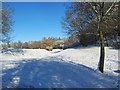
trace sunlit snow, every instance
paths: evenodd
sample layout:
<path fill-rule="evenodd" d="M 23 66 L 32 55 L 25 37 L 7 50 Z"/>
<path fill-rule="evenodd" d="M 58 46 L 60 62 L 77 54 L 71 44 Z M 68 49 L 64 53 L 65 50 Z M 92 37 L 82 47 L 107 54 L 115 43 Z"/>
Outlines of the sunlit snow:
<path fill-rule="evenodd" d="M 8 50 L 1 51 L 0 56 L 0 62 L 2 63 L 2 67 L 0 70 L 1 72 L 2 70 L 2 74 L 0 74 L 0 78 L 2 78 L 2 86 L 3 88 L 7 87 L 11 87 L 18 88 L 16 87 L 22 88 L 26 87 L 27 88 L 57 88 L 55 87 L 62 88 L 113 88 L 117 88 L 118 86 L 118 77 L 120 73 L 120 71 L 118 68 L 118 64 L 120 64 L 119 60 L 118 59 L 118 51 L 117 49 L 113 49 L 109 47 L 106 47 L 105 50 L 106 51 L 105 60 L 104 74 L 100 73 L 97 68 L 98 68 L 99 56 L 99 47 L 79 47 L 77 48 L 72 48 L 63 50 L 59 49 L 55 49 L 52 51 L 48 51 L 44 49 L 36 49 Z"/>

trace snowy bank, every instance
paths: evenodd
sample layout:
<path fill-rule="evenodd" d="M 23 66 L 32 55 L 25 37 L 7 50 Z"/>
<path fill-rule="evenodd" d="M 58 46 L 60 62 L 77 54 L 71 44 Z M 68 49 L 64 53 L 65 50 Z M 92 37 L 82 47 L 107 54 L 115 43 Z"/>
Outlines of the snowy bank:
<path fill-rule="evenodd" d="M 105 48 L 106 52 L 105 61 L 105 73 L 103 74 L 97 71 L 97 66 L 99 59 L 99 47 L 88 47 L 84 48 L 73 48 L 64 50 L 56 49 L 52 51 L 48 51 L 43 49 L 24 49 L 19 53 L 11 52 L 15 54 L 4 53 L 0 53 L 0 58 L 1 56 L 0 62 L 2 62 L 2 73 L 0 77 L 2 76 L 2 81 L 3 87 L 17 87 L 38 88 L 54 88 L 81 88 L 117 88 L 118 86 L 118 76 L 119 74 L 118 63 L 120 63 L 118 60 L 118 50 L 114 49 L 111 49 L 107 47 Z"/>

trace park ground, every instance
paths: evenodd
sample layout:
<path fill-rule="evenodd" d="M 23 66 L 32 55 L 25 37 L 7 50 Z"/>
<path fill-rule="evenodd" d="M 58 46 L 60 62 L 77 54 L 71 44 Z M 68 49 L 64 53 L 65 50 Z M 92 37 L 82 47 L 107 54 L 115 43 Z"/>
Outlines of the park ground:
<path fill-rule="evenodd" d="M 105 52 L 106 52 L 105 56 L 104 73 L 100 73 L 98 69 L 99 55 L 99 53 L 100 47 L 94 46 L 90 46 L 88 47 L 80 47 L 65 49 L 66 50 L 59 49 L 55 49 L 52 51 L 48 51 L 44 49 L 17 49 L 1 50 L 0 55 L 0 62 L 2 67 L 0 69 L 1 75 L 0 73 L 0 78 L 2 81 L 2 87 L 5 88 L 118 88 L 118 79 L 120 72 L 118 68 L 118 64 L 120 64 L 120 62 L 118 59 L 118 49 L 114 49 L 110 47 L 105 47 Z"/>

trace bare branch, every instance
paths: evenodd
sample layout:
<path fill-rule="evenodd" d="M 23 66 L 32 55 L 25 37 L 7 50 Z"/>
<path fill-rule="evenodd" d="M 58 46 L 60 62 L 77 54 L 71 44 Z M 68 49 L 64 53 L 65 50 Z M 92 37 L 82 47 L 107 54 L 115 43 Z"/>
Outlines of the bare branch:
<path fill-rule="evenodd" d="M 95 8 L 95 6 L 94 6 L 90 3 L 91 6 L 95 13 L 98 14 L 98 12 Z"/>
<path fill-rule="evenodd" d="M 106 11 L 105 16 L 109 13 L 114 6 L 117 1 L 117 0 L 114 1 L 114 2 L 108 10 Z"/>

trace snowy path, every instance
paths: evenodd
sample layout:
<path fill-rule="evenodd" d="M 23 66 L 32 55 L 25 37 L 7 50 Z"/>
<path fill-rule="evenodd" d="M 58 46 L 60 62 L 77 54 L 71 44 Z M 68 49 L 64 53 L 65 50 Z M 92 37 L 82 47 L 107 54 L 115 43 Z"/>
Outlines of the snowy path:
<path fill-rule="evenodd" d="M 2 83 L 3 87 L 16 87 L 41 88 L 55 87 L 68 88 L 100 88 L 98 87 L 105 88 L 112 88 L 117 87 L 118 79 L 119 72 L 115 72 L 115 71 L 119 71 L 117 67 L 118 58 L 118 54 L 117 50 L 107 49 L 105 50 L 108 50 L 108 54 L 106 54 L 106 60 L 110 60 L 108 61 L 110 62 L 106 61 L 105 73 L 103 74 L 99 73 L 96 69 L 98 60 L 94 60 L 97 58 L 98 58 L 99 53 L 97 53 L 99 48 L 97 47 L 93 47 L 95 48 L 77 49 L 71 49 L 60 51 L 62 50 L 56 50 L 49 52 L 45 50 L 24 50 L 24 55 L 20 54 L 11 55 L 7 54 L 2 54 L 2 58 L 1 58 L 0 62 L 2 62 Z M 115 67 L 110 67 L 110 66 L 114 66 Z M 88 56 L 85 55 L 87 54 Z M 92 54 L 91 52 L 92 50 Z"/>

